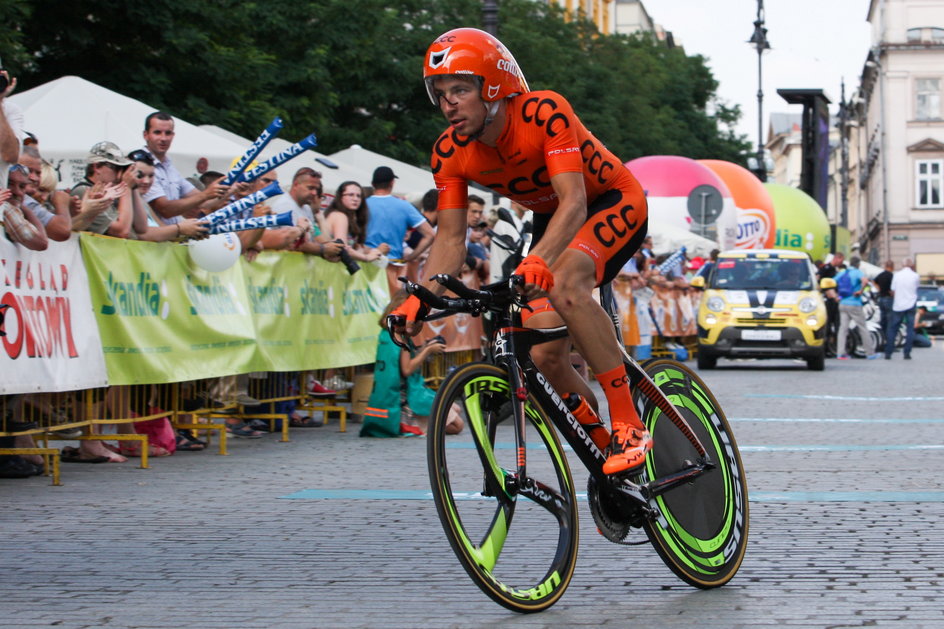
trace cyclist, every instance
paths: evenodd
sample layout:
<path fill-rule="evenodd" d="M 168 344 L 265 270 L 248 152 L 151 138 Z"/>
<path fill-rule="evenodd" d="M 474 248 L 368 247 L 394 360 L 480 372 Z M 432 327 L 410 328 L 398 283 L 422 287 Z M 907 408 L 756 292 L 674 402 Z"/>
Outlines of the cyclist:
<path fill-rule="evenodd" d="M 576 347 L 592 368 L 606 396 L 612 421 L 612 440 L 603 471 L 611 475 L 640 467 L 653 441 L 634 408 L 613 325 L 603 308 L 591 297 L 593 288 L 612 279 L 640 245 L 647 230 L 647 203 L 642 188 L 623 163 L 585 128 L 565 98 L 553 91 L 531 91 L 512 54 L 494 37 L 478 29 L 460 28 L 446 32 L 433 42 L 425 54 L 424 75 L 427 92 L 451 125 L 434 144 L 431 165 L 439 195 L 438 230 L 424 271 L 431 277 L 439 273 L 457 274 L 465 257 L 466 211 L 469 180 L 475 181 L 535 211 L 531 251 L 514 272 L 524 277 L 524 290 L 535 310 L 527 325 L 544 328 L 567 323 Z M 536 348 L 532 358 L 558 391 L 577 392 L 595 401 L 589 387 L 570 365 L 568 338 Z M 406 334 L 418 333 L 417 315 L 424 306 L 412 295 L 392 313 L 406 316 Z M 427 281 L 427 288 L 441 294 L 442 286 Z"/>

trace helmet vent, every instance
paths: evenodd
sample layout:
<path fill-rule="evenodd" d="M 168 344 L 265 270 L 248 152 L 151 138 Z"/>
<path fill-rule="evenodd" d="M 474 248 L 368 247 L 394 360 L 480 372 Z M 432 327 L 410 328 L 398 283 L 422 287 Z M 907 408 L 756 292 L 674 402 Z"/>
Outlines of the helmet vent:
<path fill-rule="evenodd" d="M 429 66 L 434 69 L 439 67 L 443 65 L 452 47 L 450 47 L 440 51 L 431 53 L 429 59 Z"/>

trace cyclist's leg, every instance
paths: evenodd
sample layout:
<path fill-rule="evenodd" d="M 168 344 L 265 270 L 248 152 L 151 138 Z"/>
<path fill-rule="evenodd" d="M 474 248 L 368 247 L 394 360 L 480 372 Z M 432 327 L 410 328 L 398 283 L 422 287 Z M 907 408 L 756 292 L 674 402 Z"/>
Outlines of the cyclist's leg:
<path fill-rule="evenodd" d="M 639 185 L 630 188 L 611 190 L 597 198 L 588 208 L 588 219 L 573 241 L 552 267 L 556 282 L 550 296 L 556 310 L 567 323 L 578 347 L 591 367 L 607 398 L 613 430 L 613 452 L 603 469 L 608 473 L 621 472 L 641 465 L 651 444 L 648 433 L 639 418 L 632 401 L 627 376 L 612 321 L 591 294 L 594 287 L 611 279 L 641 244 L 647 225 L 647 207 Z"/>
<path fill-rule="evenodd" d="M 571 346 L 572 340 L 568 337 L 534 346 L 531 351 L 531 358 L 540 371 L 549 381 L 556 391 L 563 393 L 576 393 L 587 399 L 594 410 L 598 410 L 598 403 L 592 390 L 584 379 L 576 370 L 570 360 Z M 529 304 L 534 308 L 533 312 L 523 311 L 522 318 L 525 326 L 534 329 L 547 329 L 564 325 L 564 321 L 554 310 L 546 298 L 534 300 Z"/>

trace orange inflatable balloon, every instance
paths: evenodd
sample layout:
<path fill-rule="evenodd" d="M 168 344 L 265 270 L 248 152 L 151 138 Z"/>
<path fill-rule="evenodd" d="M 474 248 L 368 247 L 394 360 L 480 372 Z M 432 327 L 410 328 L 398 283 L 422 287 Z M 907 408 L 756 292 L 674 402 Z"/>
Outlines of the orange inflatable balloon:
<path fill-rule="evenodd" d="M 775 246 L 776 238 L 776 221 L 773 202 L 769 193 L 760 180 L 752 173 L 741 166 L 727 161 L 717 160 L 697 160 L 702 164 L 712 170 L 727 186 L 733 198 L 737 211 L 737 236 L 735 249 L 750 249 L 771 248 Z"/>

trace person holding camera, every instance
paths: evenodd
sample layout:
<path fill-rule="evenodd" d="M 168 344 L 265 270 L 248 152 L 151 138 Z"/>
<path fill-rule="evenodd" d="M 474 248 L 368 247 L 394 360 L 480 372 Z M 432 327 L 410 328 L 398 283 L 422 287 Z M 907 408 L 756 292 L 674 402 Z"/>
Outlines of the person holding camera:
<path fill-rule="evenodd" d="M 345 181 L 339 187 L 326 213 L 326 221 L 329 239 L 339 241 L 346 245 L 340 255 L 349 273 L 353 274 L 360 268 L 354 261 L 373 262 L 389 251 L 389 245 L 383 243 L 373 248 L 365 245 L 369 215 L 369 209 L 365 199 L 364 189 L 355 181 Z M 350 255 L 350 262 L 345 254 Z"/>

